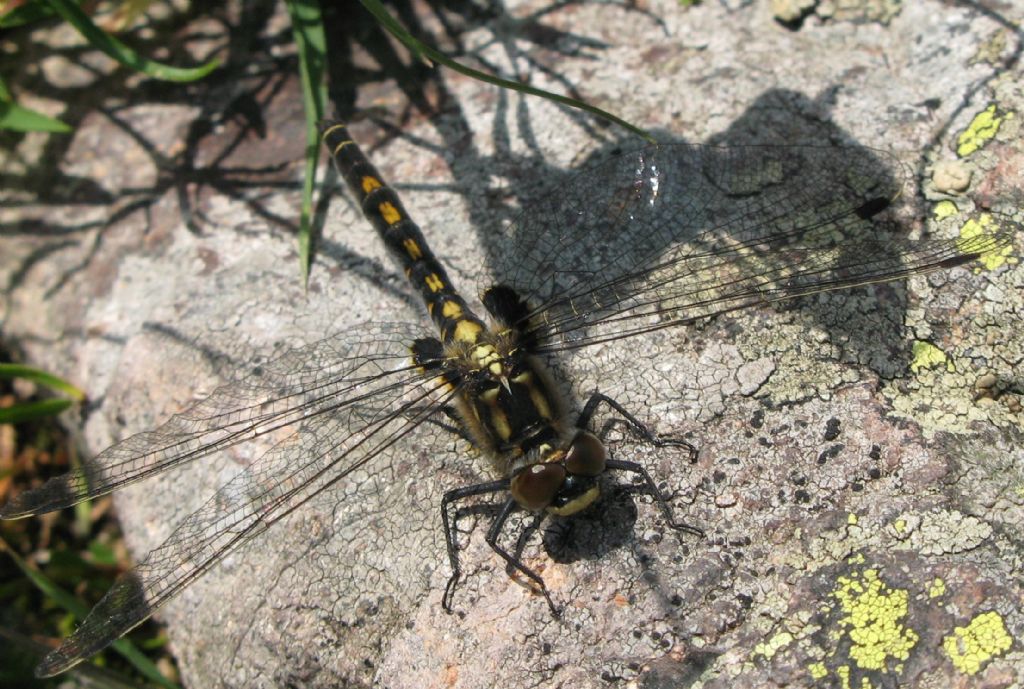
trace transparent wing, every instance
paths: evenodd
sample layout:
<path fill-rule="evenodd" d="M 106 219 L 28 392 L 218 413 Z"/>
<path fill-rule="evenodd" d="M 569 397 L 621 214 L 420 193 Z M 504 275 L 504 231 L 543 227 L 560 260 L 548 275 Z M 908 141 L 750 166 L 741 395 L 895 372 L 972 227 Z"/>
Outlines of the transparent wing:
<path fill-rule="evenodd" d="M 165 460 L 162 467 L 182 461 L 171 454 L 168 432 L 186 425 L 196 437 L 211 438 L 221 447 L 274 429 L 288 435 L 215 493 L 211 499 L 174 529 L 170 537 L 132 570 L 120 577 L 79 628 L 40 664 L 38 672 L 45 676 L 59 673 L 94 654 L 149 617 L 153 611 L 209 569 L 228 552 L 263 532 L 267 527 L 378 456 L 434 414 L 453 393 L 441 391 L 443 383 L 408 366 L 409 329 L 378 325 L 367 328 L 351 346 L 316 344 L 285 355 L 259 373 L 255 382 L 248 380 L 231 390 L 219 389 L 212 397 L 153 432 L 136 435 L 112 449 L 128 446 Z M 249 405 L 229 414 L 210 413 L 212 400 L 222 401 L 270 388 L 275 411 L 270 422 L 266 413 L 251 413 Z M 191 441 L 173 446 L 190 455 L 208 454 L 211 449 Z M 213 419 L 228 420 L 228 432 Z M 284 384 L 290 396 L 277 394 Z M 248 426 L 238 418 L 247 414 Z M 295 401 L 290 408 L 284 399 Z"/>
<path fill-rule="evenodd" d="M 854 147 L 779 146 L 727 147 L 682 144 L 654 146 L 612 158 L 584 171 L 527 210 L 501 234 L 506 248 L 496 266 L 497 279 L 525 293 L 534 309 L 529 320 L 543 351 L 573 348 L 639 333 L 765 302 L 894 278 L 968 261 L 1009 244 L 1020 225 L 1010 221 L 970 238 L 913 240 L 872 219 L 900 194 L 908 174 L 898 161 L 882 152 Z"/>
<path fill-rule="evenodd" d="M 153 430 L 131 436 L 99 454 L 80 469 L 54 478 L 40 487 L 18 495 L 0 509 L 0 519 L 20 518 L 64 508 L 90 498 L 100 496 L 178 465 L 319 416 L 344 411 L 355 412 L 372 397 L 408 386 L 412 374 L 408 347 L 414 338 L 423 334 L 423 327 L 393 323 L 365 324 L 350 342 L 334 336 L 293 350 L 255 370 L 249 376 L 219 387 L 208 397 Z"/>

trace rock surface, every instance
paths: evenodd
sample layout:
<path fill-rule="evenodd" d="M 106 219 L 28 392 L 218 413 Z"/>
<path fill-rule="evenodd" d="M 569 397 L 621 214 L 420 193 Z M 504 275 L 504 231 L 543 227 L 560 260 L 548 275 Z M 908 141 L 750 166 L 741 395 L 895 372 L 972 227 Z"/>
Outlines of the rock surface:
<path fill-rule="evenodd" d="M 740 314 L 607 347 L 562 361 L 578 399 L 597 388 L 619 399 L 662 434 L 684 436 L 701 449 L 697 464 L 621 437 L 615 453 L 644 463 L 673 497 L 677 516 L 706 530 L 707 541 L 675 537 L 647 498 L 612 493 L 599 513 L 534 533 L 523 553 L 565 608 L 560 620 L 506 572 L 484 542 L 488 512 L 465 517 L 464 579 L 450 617 L 439 606 L 448 571 L 437 507 L 444 489 L 478 481 L 488 469 L 456 440 L 404 447 L 391 460 L 322 494 L 221 563 L 162 610 L 187 687 L 815 686 L 1006 686 L 1022 682 L 1024 475 L 1020 364 L 1024 356 L 1024 271 L 1012 265 L 966 268 Z M 1 192 L 4 333 L 36 364 L 80 384 L 96 404 L 84 421 L 84 444 L 93 452 L 156 423 L 267 356 L 380 318 L 417 322 L 421 311 L 365 222 L 342 194 L 334 194 L 306 293 L 300 283 L 292 223 L 298 212 L 304 133 L 293 61 L 253 49 L 217 81 L 160 91 L 97 60 L 93 72 L 52 65 L 16 90 L 24 105 L 56 109 L 41 86 L 54 70 L 81 105 L 65 115 L 77 128 L 70 140 L 30 134 L 5 150 L 7 175 L 24 181 Z M 841 140 L 897 152 L 924 187 L 906 192 L 926 209 L 946 198 L 966 212 L 1020 190 L 1023 165 L 1020 39 L 1007 28 L 1024 17 L 940 3 L 879 4 L 837 3 L 809 14 L 797 30 L 777 25 L 766 3 L 706 3 L 693 7 L 667 1 L 636 4 L 570 3 L 548 13 L 540 2 L 511 2 L 508 16 L 481 18 L 461 37 L 467 51 L 552 91 L 571 83 L 585 100 L 672 139 L 724 143 Z M 602 146 L 638 144 L 575 113 L 445 72 L 424 92 L 445 97 L 444 114 L 432 121 L 415 115 L 370 155 L 401 194 L 455 280 L 469 291 L 486 263 L 487 232 L 511 214 L 507 200 L 534 198 Z M 116 502 L 130 544 L 140 557 L 269 445 L 254 443 L 120 492 Z M 383 108 L 394 123 L 408 104 L 364 48 L 353 51 L 356 66 L 374 78 L 359 94 L 358 106 Z M 930 187 L 931 167 L 959 160 L 971 179 L 963 195 L 941 196 Z M 264 39 L 286 29 L 280 12 L 255 28 Z M 178 29 L 200 50 L 203 20 Z M 376 131 L 364 122 L 353 130 L 371 144 Z"/>

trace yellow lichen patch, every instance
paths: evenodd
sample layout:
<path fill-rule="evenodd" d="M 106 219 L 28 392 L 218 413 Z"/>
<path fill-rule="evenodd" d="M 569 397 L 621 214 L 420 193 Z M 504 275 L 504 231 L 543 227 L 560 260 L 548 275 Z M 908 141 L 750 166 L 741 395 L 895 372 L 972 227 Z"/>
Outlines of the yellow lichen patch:
<path fill-rule="evenodd" d="M 841 681 L 841 686 L 844 689 L 849 689 L 850 685 L 850 670 L 849 666 L 844 665 L 836 668 L 836 673 Z"/>
<path fill-rule="evenodd" d="M 959 211 L 958 207 L 952 201 L 944 200 L 936 204 L 933 213 L 936 220 L 941 220 L 956 215 Z"/>
<path fill-rule="evenodd" d="M 828 671 L 824 663 L 816 662 L 808 666 L 808 671 L 814 680 L 819 680 L 824 678 L 828 675 Z"/>
<path fill-rule="evenodd" d="M 936 598 L 941 596 L 945 593 L 946 589 L 945 583 L 943 579 L 936 576 L 929 585 L 928 590 L 928 594 L 929 598 Z"/>
<path fill-rule="evenodd" d="M 854 513 L 849 513 L 847 519 L 847 524 L 852 526 L 853 525 L 857 525 L 858 521 L 858 516 Z"/>
<path fill-rule="evenodd" d="M 891 589 L 879 578 L 877 569 L 869 569 L 861 573 L 839 578 L 837 588 L 832 594 L 838 601 L 845 616 L 838 622 L 851 642 L 850 657 L 860 669 L 888 671 L 890 660 L 898 661 L 893 670 L 899 672 L 919 638 L 918 633 L 903 624 L 908 614 L 909 595 L 905 589 Z"/>
<path fill-rule="evenodd" d="M 944 637 L 943 647 L 955 667 L 964 674 L 975 675 L 983 665 L 993 658 L 1006 652 L 1012 646 L 1013 640 L 1006 628 L 1002 617 L 994 610 L 977 615 L 966 627 L 955 627 L 953 634 Z"/>
<path fill-rule="evenodd" d="M 903 534 L 906 530 L 908 525 L 906 520 L 902 518 L 897 518 L 893 523 L 893 527 L 898 534 Z"/>
<path fill-rule="evenodd" d="M 984 213 L 976 220 L 972 219 L 967 221 L 960 230 L 958 242 L 958 248 L 966 253 L 970 253 L 972 244 L 979 240 L 984 240 L 986 235 L 992 235 L 999 227 L 990 214 Z M 1007 263 L 1012 252 L 1012 246 L 1008 244 L 997 250 L 984 253 L 977 259 L 987 270 L 993 270 Z"/>
<path fill-rule="evenodd" d="M 954 371 L 955 369 L 952 363 L 948 359 L 947 355 L 940 349 L 931 343 L 924 341 L 916 341 L 912 346 L 912 351 L 913 357 L 910 366 L 911 372 L 916 373 L 922 370 L 936 367 L 945 364 L 948 371 Z"/>
<path fill-rule="evenodd" d="M 763 655 L 767 659 L 771 659 L 777 652 L 791 643 L 794 639 L 793 635 L 786 630 L 777 634 L 767 641 L 756 645 L 751 656 Z"/>
<path fill-rule="evenodd" d="M 998 112 L 997 107 L 993 104 L 976 115 L 965 131 L 959 135 L 957 145 L 957 154 L 962 157 L 968 156 L 984 146 L 990 140 L 995 137 L 1003 121 L 1014 116 L 1012 112 L 1002 113 Z"/>

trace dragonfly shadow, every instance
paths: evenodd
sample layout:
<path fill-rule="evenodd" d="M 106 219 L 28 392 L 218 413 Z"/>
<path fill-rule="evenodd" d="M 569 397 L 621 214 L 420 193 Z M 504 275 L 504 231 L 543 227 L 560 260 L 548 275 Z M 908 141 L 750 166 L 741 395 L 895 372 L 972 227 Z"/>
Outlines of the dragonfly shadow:
<path fill-rule="evenodd" d="M 561 563 L 571 563 L 583 560 L 597 560 L 635 540 L 635 528 L 639 511 L 630 491 L 626 487 L 610 484 L 598 503 L 586 512 L 567 518 L 555 518 L 547 521 L 542 536 L 543 547 L 552 560 Z"/>
<path fill-rule="evenodd" d="M 574 170 L 530 169 L 529 177 L 544 180 L 547 193 L 522 202 L 522 213 L 508 225 L 481 238 L 494 276 L 483 280 L 508 284 L 527 296 L 535 311 L 531 314 L 546 351 L 577 349 L 594 343 L 642 336 L 656 329 L 693 323 L 730 311 L 799 299 L 825 291 L 857 289 L 859 298 L 869 294 L 857 284 L 887 282 L 868 300 L 804 298 L 796 307 L 841 345 L 845 359 L 870 366 L 886 378 L 906 370 L 908 350 L 902 332 L 906 291 L 891 279 L 924 268 L 939 245 L 909 241 L 903 222 L 889 209 L 893 201 L 914 197 L 906 167 L 892 155 L 856 143 L 849 134 L 820 116 L 823 106 L 797 92 L 777 90 L 766 92 L 724 132 L 697 146 L 661 135 L 657 146 L 640 146 L 614 140 L 594 152 Z"/>
<path fill-rule="evenodd" d="M 729 325 L 715 331 L 740 335 L 744 321 L 729 322 L 728 312 L 752 307 L 768 314 L 758 320 L 759 336 L 796 317 L 803 326 L 829 334 L 828 355 L 869 369 L 884 379 L 908 370 L 910 351 L 904 328 L 908 298 L 904 285 L 892 279 L 927 267 L 932 255 L 950 251 L 951 244 L 936 239 L 910 240 L 908 214 L 895 207 L 915 198 L 907 168 L 892 155 L 861 144 L 822 115 L 827 106 L 794 91 L 768 90 L 724 131 L 700 145 L 691 145 L 662 133 L 657 147 L 620 140 L 607 142 L 571 171 L 536 163 L 525 164 L 520 198 L 522 213 L 503 228 L 474 219 L 474 226 L 489 228 L 481 239 L 492 275 L 480 279 L 479 291 L 496 283 L 511 285 L 526 297 L 533 308 L 531 320 L 555 380 L 578 380 L 569 373 L 571 350 L 632 338 L 627 345 L 586 359 L 595 380 L 622 383 L 632 370 L 640 377 L 657 357 L 637 357 L 652 331 L 716 319 Z M 612 488 L 594 509 L 573 519 L 549 521 L 541 539 L 549 555 L 559 562 L 598 558 L 632 540 L 638 512 L 630 492 Z M 814 378 L 797 387 L 811 395 L 836 382 Z M 576 406 L 593 390 L 574 389 Z M 772 317 L 770 310 L 789 309 L 797 316 Z M 790 334 L 780 347 L 803 348 Z M 836 290 L 836 296 L 820 299 L 818 293 Z M 696 380 L 682 382 L 696 389 Z"/>
<path fill-rule="evenodd" d="M 920 206 L 921 197 L 910 165 L 917 161 L 904 161 L 887 152 L 857 142 L 851 134 L 820 114 L 827 111 L 836 89 L 829 89 L 812 99 L 794 91 L 776 90 L 766 92 L 724 131 L 708 140 L 710 145 L 787 145 L 793 143 L 837 146 L 848 154 L 834 161 L 839 169 L 856 167 L 877 193 L 874 199 L 887 199 L 891 202 L 860 222 L 854 221 L 843 225 L 845 234 L 836 245 L 838 252 L 834 265 L 842 268 L 834 273 L 842 278 L 843 266 L 853 266 L 863 259 L 862 254 L 888 242 L 893 253 L 878 258 L 873 270 L 872 286 L 846 287 L 825 301 L 812 294 L 777 308 L 798 310 L 808 323 L 829 333 L 833 343 L 839 344 L 843 360 L 868 367 L 883 379 L 897 377 L 908 370 L 911 354 L 910 343 L 904 328 L 908 298 L 905 282 L 899 279 L 886 281 L 883 275 L 903 270 L 902 255 L 912 255 L 919 245 L 906 238 L 928 211 Z M 936 239 L 925 234 L 920 242 Z"/>

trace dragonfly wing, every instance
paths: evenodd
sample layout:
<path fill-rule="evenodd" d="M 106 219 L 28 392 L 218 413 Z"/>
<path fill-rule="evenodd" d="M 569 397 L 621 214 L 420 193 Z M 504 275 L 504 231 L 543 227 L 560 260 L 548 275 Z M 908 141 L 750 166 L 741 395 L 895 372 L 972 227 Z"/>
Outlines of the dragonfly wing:
<path fill-rule="evenodd" d="M 843 235 L 844 223 L 832 222 L 830 234 L 809 233 L 802 240 L 769 237 L 756 245 L 742 244 L 710 252 L 696 252 L 690 247 L 679 247 L 669 252 L 656 263 L 622 279 L 578 289 L 575 294 L 550 301 L 532 315 L 542 350 L 569 349 L 676 325 L 764 303 L 780 301 L 822 292 L 902 278 L 911 275 L 964 264 L 1006 250 L 1020 230 L 1020 224 L 1001 215 L 983 232 L 954 239 L 915 240 L 876 224 L 871 234 L 858 230 L 854 236 Z"/>
<path fill-rule="evenodd" d="M 683 243 L 709 250 L 758 237 L 849 215 L 872 199 L 895 199 L 904 185 L 905 169 L 884 153 L 859 149 L 807 146 L 711 146 L 691 144 L 654 145 L 612 157 L 579 173 L 545 197 L 529 205 L 500 235 L 509 249 L 495 267 L 498 280 L 546 301 L 599 279 L 604 282 L 633 272 L 636 267 L 655 262 L 664 252 Z"/>
<path fill-rule="evenodd" d="M 263 532 L 266 528 L 361 467 L 413 431 L 444 404 L 443 384 L 427 375 L 403 367 L 397 372 L 366 374 L 363 384 L 350 383 L 346 397 L 336 399 L 334 407 L 296 424 L 293 432 L 217 491 L 204 505 L 184 520 L 161 545 L 152 551 L 137 567 L 121 576 L 86 618 L 80 627 L 43 661 L 37 671 L 42 676 L 56 675 L 99 651 L 148 618 L 161 605 L 182 590 L 232 550 Z M 379 367 L 380 358 L 368 356 L 362 358 L 367 370 Z M 364 367 L 352 367 L 357 379 Z"/>
<path fill-rule="evenodd" d="M 547 350 L 577 347 L 769 301 L 898 277 L 964 261 L 1009 243 L 1016 225 L 970 240 L 910 240 L 900 233 L 878 234 L 885 227 L 870 220 L 899 196 L 907 178 L 905 167 L 886 153 L 860 147 L 800 146 L 711 146 L 681 144 L 654 146 L 613 158 L 585 171 L 527 210 L 503 232 L 504 239 L 518 248 L 497 269 L 498 279 L 526 294 L 533 308 L 530 324 Z"/>
<path fill-rule="evenodd" d="M 102 452 L 79 469 L 49 480 L 37 489 L 25 491 L 0 508 L 0 519 L 20 518 L 61 509 L 107 493 L 170 468 L 334 410 L 338 404 L 355 405 L 376 385 L 373 377 L 410 364 L 408 344 L 423 333 L 422 327 L 398 323 L 381 323 L 363 325 L 353 338 L 331 337 L 291 351 L 255 369 L 250 375 L 217 388 L 212 394 L 155 429 L 133 435 Z"/>

